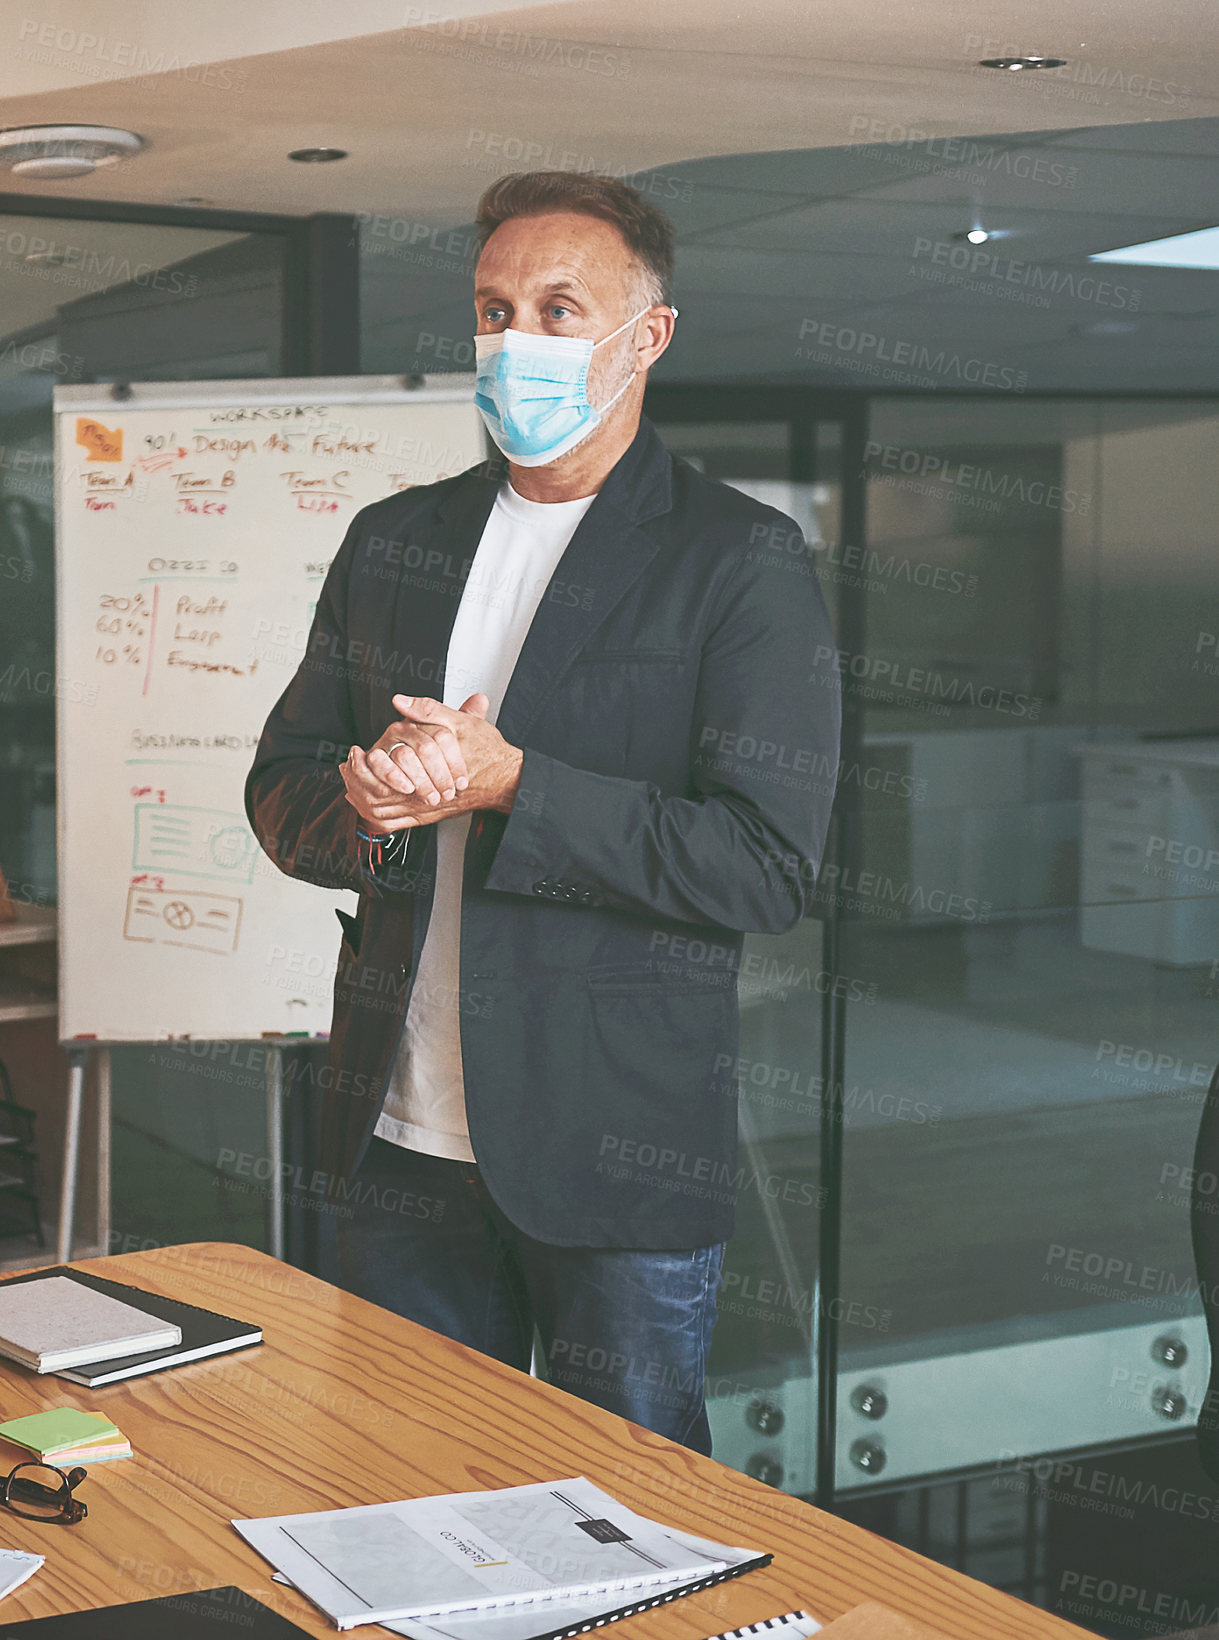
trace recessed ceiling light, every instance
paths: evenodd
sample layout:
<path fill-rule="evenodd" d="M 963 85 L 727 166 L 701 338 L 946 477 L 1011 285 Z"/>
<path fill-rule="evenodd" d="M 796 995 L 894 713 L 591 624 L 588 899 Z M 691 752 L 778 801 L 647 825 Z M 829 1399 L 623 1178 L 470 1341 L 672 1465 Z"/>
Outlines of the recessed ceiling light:
<path fill-rule="evenodd" d="M 347 157 L 347 151 L 338 148 L 322 147 L 304 148 L 290 152 L 288 156 L 291 160 L 302 163 L 324 163 L 340 160 Z"/>
<path fill-rule="evenodd" d="M 143 139 L 134 133 L 120 128 L 91 125 L 41 124 L 0 130 L 0 163 L 8 166 L 14 175 L 28 178 L 53 179 L 87 175 L 102 167 L 112 165 L 139 152 L 144 146 Z"/>
<path fill-rule="evenodd" d="M 1214 270 L 1219 268 L 1219 227 L 1211 227 L 1122 247 L 1089 256 L 1089 261 L 1130 263 L 1143 265 Z"/>
<path fill-rule="evenodd" d="M 1066 65 L 1066 59 L 1035 55 L 1004 57 L 981 60 L 978 66 L 1016 71 L 1023 70 L 1060 67 Z"/>
<path fill-rule="evenodd" d="M 170 203 L 175 206 L 186 207 L 193 207 L 210 205 L 212 201 L 206 197 L 200 196 L 189 196 L 172 200 Z"/>
<path fill-rule="evenodd" d="M 67 251 L 51 249 L 27 253 L 21 260 L 28 263 L 52 266 L 62 266 L 67 259 Z"/>

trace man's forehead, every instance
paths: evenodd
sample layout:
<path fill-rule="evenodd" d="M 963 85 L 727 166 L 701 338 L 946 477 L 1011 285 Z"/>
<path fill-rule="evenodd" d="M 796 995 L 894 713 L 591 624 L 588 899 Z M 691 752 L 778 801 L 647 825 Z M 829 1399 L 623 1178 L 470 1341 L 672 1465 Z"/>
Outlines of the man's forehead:
<path fill-rule="evenodd" d="M 491 264 L 489 271 L 500 277 L 507 275 L 521 277 L 547 289 L 578 288 L 589 290 L 590 286 L 578 268 L 561 258 L 555 259 L 537 258 L 524 254 L 501 261 L 487 261 Z M 494 286 L 484 278 L 476 284 L 475 295 L 484 294 Z"/>
<path fill-rule="evenodd" d="M 539 282 L 565 280 L 589 288 L 588 272 L 598 273 L 617 261 L 630 262 L 630 251 L 612 225 L 595 218 L 563 212 L 541 217 L 512 218 L 497 229 L 483 248 L 477 267 L 485 274 L 505 272 Z"/>

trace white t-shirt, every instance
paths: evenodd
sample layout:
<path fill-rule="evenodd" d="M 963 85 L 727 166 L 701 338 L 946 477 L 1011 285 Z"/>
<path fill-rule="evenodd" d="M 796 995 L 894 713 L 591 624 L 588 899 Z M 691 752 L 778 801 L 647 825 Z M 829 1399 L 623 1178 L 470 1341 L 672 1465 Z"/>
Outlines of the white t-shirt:
<path fill-rule="evenodd" d="M 474 1161 L 466 1120 L 458 1002 L 460 985 L 460 918 L 464 853 L 472 812 L 438 821 L 434 899 L 405 1023 L 391 1072 L 387 1098 L 374 1134 L 406 1148 L 446 1158 Z M 478 544 L 458 607 L 447 650 L 443 703 L 457 709 L 476 690 L 489 696 L 488 721 L 494 724 L 522 646 L 548 583 L 576 527 L 595 497 L 541 504 L 522 497 L 504 481 Z"/>

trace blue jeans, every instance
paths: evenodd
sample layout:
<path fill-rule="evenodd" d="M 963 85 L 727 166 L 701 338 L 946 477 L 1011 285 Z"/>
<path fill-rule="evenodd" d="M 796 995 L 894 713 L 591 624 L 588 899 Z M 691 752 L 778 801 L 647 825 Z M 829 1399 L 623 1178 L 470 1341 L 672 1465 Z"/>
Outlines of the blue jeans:
<path fill-rule="evenodd" d="M 373 1137 L 347 1204 L 337 1216 L 337 1281 L 343 1288 L 520 1370 L 529 1372 L 535 1322 L 542 1340 L 547 1381 L 707 1456 L 712 1451 L 703 1388 L 726 1243 L 678 1251 L 553 1246 L 533 1239 L 515 1227 L 490 1196 L 476 1164 L 427 1155 Z"/>

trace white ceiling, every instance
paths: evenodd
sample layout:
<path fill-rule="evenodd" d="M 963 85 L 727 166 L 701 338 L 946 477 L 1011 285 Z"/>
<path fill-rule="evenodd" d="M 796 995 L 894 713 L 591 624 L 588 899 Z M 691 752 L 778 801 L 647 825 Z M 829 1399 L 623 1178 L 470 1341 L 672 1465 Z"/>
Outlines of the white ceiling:
<path fill-rule="evenodd" d="M 400 235 L 468 225 L 480 190 L 502 171 L 545 165 L 632 175 L 678 226 L 678 338 L 662 370 L 669 379 L 750 378 L 901 386 L 874 357 L 913 358 L 920 382 L 948 391 L 982 372 L 1035 389 L 1215 389 L 1219 291 L 1211 272 L 1088 265 L 1086 253 L 1219 222 L 1219 10 L 1208 0 L 1186 0 L 1156 17 L 1135 0 L 1025 0 L 1017 21 L 993 0 L 862 1 L 755 0 L 746 13 L 722 0 L 675 0 L 647 9 L 636 0 L 568 0 L 497 12 L 464 0 L 415 5 L 352 0 L 337 13 L 266 0 L 260 8 L 218 0 L 196 14 L 119 0 L 100 14 L 93 0 L 56 0 L 55 8 L 12 8 L 0 126 L 57 121 L 111 123 L 139 132 L 147 150 L 115 168 L 53 184 L 0 177 L 9 194 L 164 204 L 198 194 L 220 207 L 298 214 L 365 211 L 393 221 L 368 235 L 364 304 L 374 369 L 438 368 L 436 353 L 416 359 L 419 331 L 469 336 L 469 257 L 407 260 Z M 956 273 L 937 281 L 931 248 L 977 222 L 1002 233 L 972 289 Z M 1015 74 L 978 68 L 978 57 L 1017 51 L 1063 55 L 1067 69 Z M 315 144 L 348 149 L 342 163 L 302 166 L 285 158 L 290 149 Z M 1071 291 L 1066 276 L 1086 273 L 1128 293 Z M 974 164 L 942 145 L 954 136 L 980 139 Z M 812 359 L 801 354 L 814 324 L 834 339 Z M 1056 272 L 1054 292 L 1011 261 Z M 880 338 L 863 350 L 851 330 Z"/>

